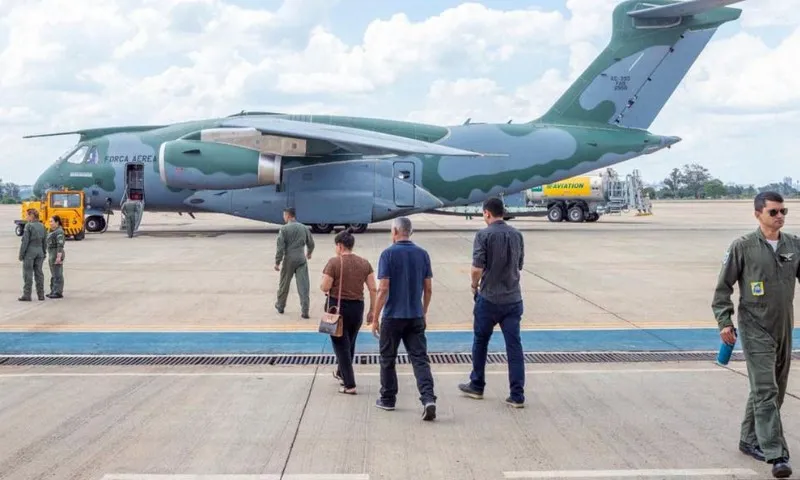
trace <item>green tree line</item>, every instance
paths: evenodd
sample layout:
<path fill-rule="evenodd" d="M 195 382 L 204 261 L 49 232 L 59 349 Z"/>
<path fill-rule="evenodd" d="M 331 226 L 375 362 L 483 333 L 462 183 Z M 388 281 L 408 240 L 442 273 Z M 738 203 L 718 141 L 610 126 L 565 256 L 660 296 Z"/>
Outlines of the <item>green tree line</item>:
<path fill-rule="evenodd" d="M 0 179 L 0 204 L 17 204 L 22 202 L 20 191 L 20 187 L 16 184 L 12 183 L 4 183 L 2 179 Z"/>
<path fill-rule="evenodd" d="M 649 194 L 650 198 L 665 199 L 730 199 L 751 198 L 760 192 L 770 190 L 780 192 L 785 198 L 795 198 L 800 197 L 798 191 L 791 186 L 783 183 L 773 183 L 756 188 L 752 186 L 726 185 L 719 179 L 712 176 L 706 168 L 698 164 L 686 164 L 680 169 L 675 167 L 662 182 L 664 186 L 658 189 L 647 187 L 643 192 Z"/>

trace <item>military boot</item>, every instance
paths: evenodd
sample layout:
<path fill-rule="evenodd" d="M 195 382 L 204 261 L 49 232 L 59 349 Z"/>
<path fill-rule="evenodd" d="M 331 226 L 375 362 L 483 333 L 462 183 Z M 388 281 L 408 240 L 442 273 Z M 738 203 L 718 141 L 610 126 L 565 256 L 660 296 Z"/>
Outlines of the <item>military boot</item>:
<path fill-rule="evenodd" d="M 792 475 L 792 470 L 788 460 L 789 459 L 783 458 L 769 462 L 773 464 L 772 471 L 772 475 L 776 478 L 787 478 Z"/>

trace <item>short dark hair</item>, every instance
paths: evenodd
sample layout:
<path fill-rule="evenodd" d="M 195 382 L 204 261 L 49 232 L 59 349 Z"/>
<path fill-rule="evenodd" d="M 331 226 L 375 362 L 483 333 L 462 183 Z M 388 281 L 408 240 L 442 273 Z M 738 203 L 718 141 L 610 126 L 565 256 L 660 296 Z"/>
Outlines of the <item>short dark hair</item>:
<path fill-rule="evenodd" d="M 27 210 L 27 214 L 32 216 L 37 219 L 39 219 L 39 211 L 35 209 L 31 208 Z"/>
<path fill-rule="evenodd" d="M 778 192 L 772 191 L 765 191 L 757 194 L 754 200 L 754 207 L 756 211 L 761 212 L 765 206 L 767 201 L 771 201 L 780 203 L 784 203 L 784 198 Z"/>
<path fill-rule="evenodd" d="M 296 213 L 294 208 L 292 207 L 288 207 L 284 209 L 284 212 L 290 216 L 291 217 L 296 217 Z"/>
<path fill-rule="evenodd" d="M 56 215 L 53 215 L 51 218 L 52 220 L 58 224 L 58 225 L 63 227 L 63 224 L 61 219 L 60 216 Z"/>
<path fill-rule="evenodd" d="M 500 217 L 504 215 L 505 210 L 503 201 L 499 198 L 495 197 L 491 197 L 484 202 L 483 206 L 483 210 L 488 212 L 494 217 Z"/>
<path fill-rule="evenodd" d="M 334 240 L 335 244 L 340 244 L 348 250 L 352 250 L 355 243 L 355 239 L 353 235 L 353 228 L 348 228 L 340 232 L 335 236 Z"/>

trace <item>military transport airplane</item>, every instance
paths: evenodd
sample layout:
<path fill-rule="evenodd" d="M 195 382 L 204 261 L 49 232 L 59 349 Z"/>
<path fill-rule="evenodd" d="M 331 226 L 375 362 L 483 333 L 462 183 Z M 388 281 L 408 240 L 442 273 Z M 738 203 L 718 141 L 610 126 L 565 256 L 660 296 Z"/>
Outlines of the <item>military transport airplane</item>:
<path fill-rule="evenodd" d="M 79 141 L 40 176 L 33 191 L 38 197 L 48 188 L 84 189 L 88 200 L 87 231 L 103 231 L 106 227 L 103 215 L 134 194 L 145 202 L 145 211 L 222 213 L 271 223 L 282 223 L 282 209 L 294 206 L 298 220 L 318 232 L 330 232 L 334 225 L 354 225 L 362 233 L 370 223 L 451 206 L 475 204 L 494 194 L 511 194 L 658 151 L 680 141 L 680 137 L 655 135 L 647 130 L 721 24 L 738 19 L 742 10 L 726 6 L 742 0 L 693 0 L 682 2 L 663 0 L 627 0 L 614 9 L 612 38 L 606 48 L 543 116 L 527 123 L 467 123 L 453 127 L 358 117 L 247 112 L 224 117 L 164 125 L 105 127 L 29 136 L 80 135 Z"/>

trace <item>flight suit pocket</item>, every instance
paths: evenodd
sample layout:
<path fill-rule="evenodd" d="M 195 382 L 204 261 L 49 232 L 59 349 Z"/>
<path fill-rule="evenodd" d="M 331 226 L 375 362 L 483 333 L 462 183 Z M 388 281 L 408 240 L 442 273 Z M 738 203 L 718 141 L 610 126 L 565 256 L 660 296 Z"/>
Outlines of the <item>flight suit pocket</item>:
<path fill-rule="evenodd" d="M 741 318 L 738 323 L 738 333 L 741 340 L 742 347 L 746 354 L 767 353 L 774 353 L 777 347 L 777 343 L 766 327 L 760 323 L 760 318 L 749 315 L 747 317 Z"/>
<path fill-rule="evenodd" d="M 780 279 L 785 283 L 793 284 L 797 280 L 798 268 L 800 261 L 800 257 L 799 255 L 792 253 L 779 254 L 780 261 L 779 272 Z"/>

